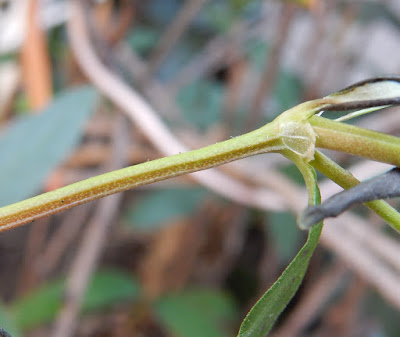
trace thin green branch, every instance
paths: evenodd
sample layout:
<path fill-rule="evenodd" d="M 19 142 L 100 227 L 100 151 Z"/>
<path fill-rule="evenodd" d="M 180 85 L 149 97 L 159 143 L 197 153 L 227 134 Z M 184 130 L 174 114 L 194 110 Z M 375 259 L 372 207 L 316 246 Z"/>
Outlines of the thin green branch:
<path fill-rule="evenodd" d="M 46 216 L 68 209 L 72 207 L 116 193 L 136 187 L 177 176 L 213 167 L 239 159 L 262 153 L 277 151 L 284 147 L 278 135 L 278 131 L 275 124 L 271 123 L 262 128 L 238 137 L 200 149 L 140 164 L 94 177 L 11 205 L 0 208 L 0 231 L 7 230 Z"/>
<path fill-rule="evenodd" d="M 364 81 L 325 98 L 303 103 L 283 113 L 272 122 L 257 130 L 241 136 L 197 150 L 148 162 L 95 177 L 65 187 L 0 209 L 0 232 L 23 224 L 102 197 L 136 187 L 184 174 L 206 169 L 246 157 L 271 151 L 279 152 L 294 161 L 304 176 L 309 193 L 309 199 L 311 203 L 318 199 L 315 188 L 316 180 L 310 169 L 308 162 L 313 159 L 316 146 L 337 150 L 372 159 L 400 166 L 400 139 L 384 134 L 340 123 L 313 115 L 322 109 L 358 107 L 363 108 L 400 103 L 400 79 L 396 78 L 382 79 Z"/>
<path fill-rule="evenodd" d="M 312 116 L 309 120 L 317 136 L 316 147 L 339 151 L 351 154 L 357 156 L 398 166 L 400 166 L 400 138 L 382 133 L 353 126 L 334 121 L 318 116 Z"/>
<path fill-rule="evenodd" d="M 359 184 L 361 182 L 357 179 L 349 172 L 320 152 L 316 151 L 314 160 L 310 162 L 311 165 L 327 177 L 345 189 L 349 189 Z M 395 230 L 400 233 L 400 214 L 386 202 L 382 200 L 367 202 L 364 204 L 373 211 L 389 224 Z M 300 218 L 300 227 L 304 227 Z"/>

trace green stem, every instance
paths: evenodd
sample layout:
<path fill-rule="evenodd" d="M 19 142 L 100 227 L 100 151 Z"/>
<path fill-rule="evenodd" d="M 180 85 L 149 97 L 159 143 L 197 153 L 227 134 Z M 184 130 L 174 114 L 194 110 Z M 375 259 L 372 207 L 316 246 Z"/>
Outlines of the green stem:
<path fill-rule="evenodd" d="M 317 116 L 313 116 L 309 120 L 317 136 L 316 147 L 324 148 L 343 152 L 377 161 L 400 166 L 400 138 L 382 133 L 365 129 L 350 125 L 341 123 Z"/>
<path fill-rule="evenodd" d="M 314 160 L 310 162 L 311 165 L 327 177 L 345 189 L 349 189 L 361 182 L 352 175 L 352 174 L 343 168 L 326 156 L 317 150 L 314 156 Z M 395 230 L 400 233 L 400 214 L 386 202 L 382 200 L 366 202 L 365 205 L 377 214 L 389 224 Z"/>
<path fill-rule="evenodd" d="M 259 129 L 244 135 L 200 149 L 140 164 L 94 177 L 11 205 L 0 208 L 0 231 L 7 230 L 35 220 L 105 196 L 147 184 L 192 172 L 206 169 L 239 159 L 258 154 L 280 150 L 283 146 L 278 134 L 277 124 L 271 123 Z"/>
<path fill-rule="evenodd" d="M 317 177 L 314 168 L 310 164 L 306 162 L 300 157 L 291 151 L 285 150 L 281 151 L 282 154 L 294 163 L 299 170 L 303 177 L 308 193 L 308 205 L 315 205 L 320 203 L 320 195 L 319 188 L 317 182 Z"/>

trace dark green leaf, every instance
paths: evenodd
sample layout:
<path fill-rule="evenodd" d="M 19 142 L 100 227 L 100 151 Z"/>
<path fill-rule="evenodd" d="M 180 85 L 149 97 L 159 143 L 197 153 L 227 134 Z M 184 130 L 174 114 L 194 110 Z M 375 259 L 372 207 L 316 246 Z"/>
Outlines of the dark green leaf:
<path fill-rule="evenodd" d="M 128 300 L 130 301 L 136 299 L 140 294 L 140 287 L 138 282 L 129 274 L 113 270 L 115 271 L 101 272 L 97 273 L 91 283 L 85 296 L 85 300 L 83 306 L 83 310 L 87 311 L 98 310 L 102 308 L 107 307 L 117 302 L 123 302 Z"/>
<path fill-rule="evenodd" d="M 38 191 L 51 170 L 60 163 L 78 142 L 83 124 L 87 121 L 93 109 L 96 98 L 96 93 L 92 88 L 82 87 L 64 93 L 56 97 L 54 101 L 39 115 L 31 115 L 20 119 L 2 134 L 0 141 L 0 206 L 2 206 L 25 199 Z"/>
<path fill-rule="evenodd" d="M 311 257 L 319 241 L 320 234 L 323 226 L 321 223 L 311 228 L 307 241 L 300 251 L 278 279 L 264 295 L 260 298 L 247 315 L 241 325 L 238 335 L 240 337 L 264 337 L 268 334 L 276 320 L 295 294 L 303 279 Z M 312 170 L 313 177 L 304 178 L 309 184 L 311 178 L 314 182 L 313 191 L 313 199 L 315 204 L 320 203 L 320 196 L 318 187 L 316 181 L 315 171 Z"/>
<path fill-rule="evenodd" d="M 150 193 L 135 204 L 127 213 L 127 219 L 132 228 L 140 230 L 154 230 L 161 227 L 175 218 L 188 216 L 194 213 L 208 193 L 204 190 L 200 189 L 166 189 L 164 190 L 156 191 Z"/>
<path fill-rule="evenodd" d="M 172 336 L 179 337 L 225 337 L 232 336 L 231 326 L 236 317 L 237 311 L 234 303 L 231 298 L 222 292 L 202 289 L 193 289 L 178 292 L 174 294 L 169 294 L 161 298 L 156 302 L 155 307 L 156 312 L 162 322 Z"/>
<path fill-rule="evenodd" d="M 62 302 L 64 285 L 63 281 L 53 281 L 35 290 L 12 305 L 12 310 L 18 327 L 23 330 L 27 330 L 45 323 L 51 322 L 57 314 L 61 306 Z M 111 305 L 122 301 L 133 300 L 138 297 L 140 291 L 138 285 L 130 274 L 114 271 L 105 271 L 95 274 L 89 286 L 85 296 L 83 307 L 85 311 L 98 310 Z"/>

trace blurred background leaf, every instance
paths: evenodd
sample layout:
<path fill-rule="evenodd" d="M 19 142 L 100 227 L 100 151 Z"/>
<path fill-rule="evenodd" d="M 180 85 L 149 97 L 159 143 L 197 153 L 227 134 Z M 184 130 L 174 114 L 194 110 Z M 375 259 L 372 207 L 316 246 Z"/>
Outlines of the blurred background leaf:
<path fill-rule="evenodd" d="M 171 335 L 178 337 L 225 337 L 232 336 L 233 332 L 230 327 L 237 316 L 237 310 L 231 297 L 222 292 L 205 289 L 188 289 L 162 296 L 155 304 L 155 310 L 159 318 L 167 328 Z"/>
<path fill-rule="evenodd" d="M 46 323 L 50 322 L 56 317 L 63 302 L 63 292 L 64 286 L 63 281 L 51 281 L 16 301 L 12 306 L 11 311 L 16 322 L 16 326 L 21 330 L 25 331 Z M 140 292 L 140 288 L 137 282 L 133 279 L 131 275 L 118 271 L 100 271 L 93 275 L 92 280 L 87 289 L 83 306 L 83 311 L 90 312 L 96 310 L 100 310 L 122 302 L 130 302 L 138 299 Z"/>
<path fill-rule="evenodd" d="M 58 95 L 50 105 L 39 115 L 22 117 L 13 124 L 0 138 L 0 150 L 2 158 L 0 165 L 0 206 L 4 206 L 31 196 L 39 191 L 48 175 L 72 150 L 78 144 L 82 131 L 83 126 L 92 113 L 96 99 L 96 93 L 92 88 L 84 87 L 65 91 Z"/>
<path fill-rule="evenodd" d="M 207 190 L 199 189 L 186 188 L 188 189 L 167 189 L 151 192 L 148 193 L 133 205 L 126 213 L 126 219 L 130 228 L 142 231 L 152 231 L 160 228 L 174 220 L 193 215 L 195 211 L 197 211 L 199 206 L 207 195 Z"/>

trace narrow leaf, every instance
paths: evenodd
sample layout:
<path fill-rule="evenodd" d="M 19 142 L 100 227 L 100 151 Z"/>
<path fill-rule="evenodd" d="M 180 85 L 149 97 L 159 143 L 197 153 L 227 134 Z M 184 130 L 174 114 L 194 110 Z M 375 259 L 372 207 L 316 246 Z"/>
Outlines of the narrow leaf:
<path fill-rule="evenodd" d="M 244 320 L 239 330 L 238 337 L 265 337 L 272 327 L 276 320 L 295 294 L 303 279 L 305 274 L 311 257 L 319 241 L 319 238 L 324 224 L 320 224 L 311 228 L 307 241 L 305 244 L 279 278 L 263 296 L 258 301 L 250 311 Z M 309 165 L 303 163 L 303 167 L 299 166 L 306 181 L 309 190 L 310 196 L 310 200 L 315 204 L 320 203 L 320 196 L 318 187 L 316 181 L 315 171 L 309 167 Z"/>
<path fill-rule="evenodd" d="M 87 121 L 94 107 L 96 93 L 92 88 L 82 87 L 77 89 L 69 90 L 60 95 L 39 115 L 24 117 L 20 119 L 7 129 L 0 138 L 0 207 L 26 198 L 39 190 L 48 174 L 56 165 L 60 163 L 78 142 L 83 124 Z"/>

